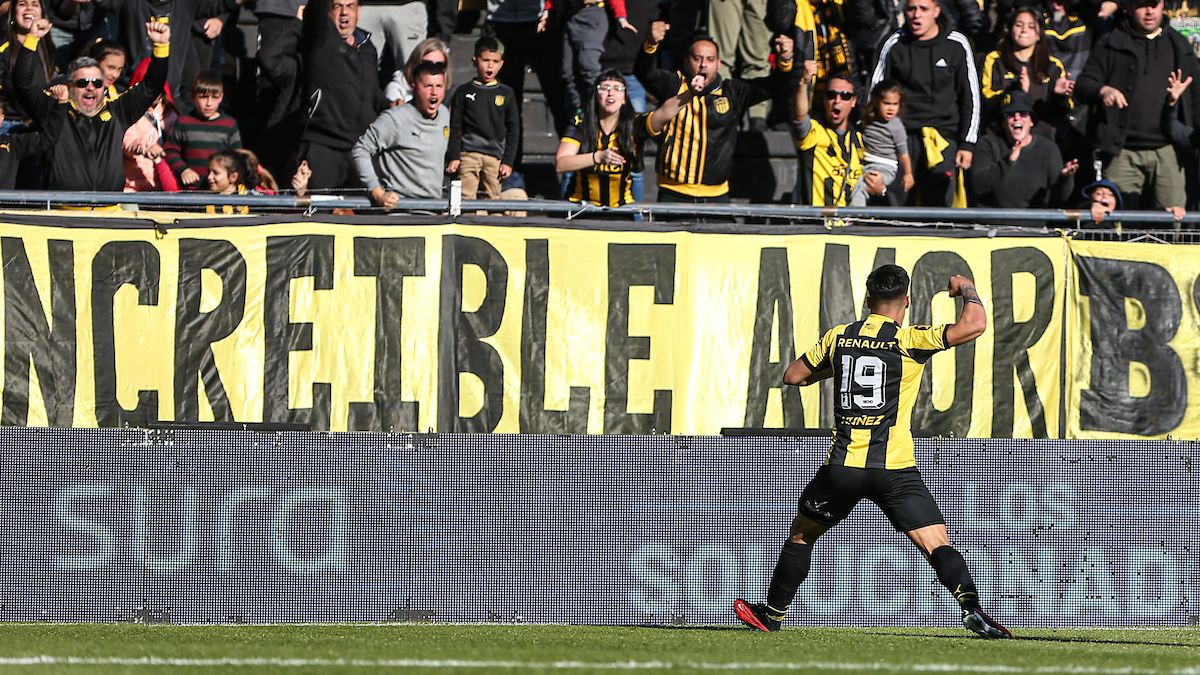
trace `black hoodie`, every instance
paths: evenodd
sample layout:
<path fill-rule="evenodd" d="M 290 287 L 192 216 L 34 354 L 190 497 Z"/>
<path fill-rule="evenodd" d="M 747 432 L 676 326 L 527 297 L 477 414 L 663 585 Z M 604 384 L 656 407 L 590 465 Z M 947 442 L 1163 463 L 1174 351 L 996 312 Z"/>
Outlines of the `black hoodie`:
<path fill-rule="evenodd" d="M 887 77 L 897 81 L 903 89 L 905 105 L 901 115 L 908 133 L 917 133 L 925 126 L 936 128 L 947 140 L 956 141 L 960 149 L 971 150 L 977 142 L 980 130 L 980 83 L 971 46 L 965 35 L 949 28 L 944 15 L 937 18 L 939 33 L 934 39 L 922 41 L 916 39 L 905 29 L 899 29 L 884 43 L 872 78 L 871 87 Z"/>

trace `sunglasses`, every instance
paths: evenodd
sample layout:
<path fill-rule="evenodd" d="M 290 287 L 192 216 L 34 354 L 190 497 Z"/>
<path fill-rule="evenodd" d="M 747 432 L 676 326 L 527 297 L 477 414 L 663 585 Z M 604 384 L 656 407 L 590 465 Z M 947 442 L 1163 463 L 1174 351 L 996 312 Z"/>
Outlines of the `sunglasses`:
<path fill-rule="evenodd" d="M 99 78 L 81 78 L 73 81 L 72 85 L 78 88 L 85 88 L 89 85 L 98 89 L 102 89 L 104 85 L 103 80 Z"/>
<path fill-rule="evenodd" d="M 827 90 L 825 93 L 825 98 L 830 101 L 838 99 L 845 101 L 849 101 L 855 97 L 855 93 L 851 91 L 843 91 Z"/>
<path fill-rule="evenodd" d="M 603 93 L 614 92 L 622 93 L 626 91 L 626 86 L 621 84 L 601 84 L 596 86 L 596 90 Z"/>

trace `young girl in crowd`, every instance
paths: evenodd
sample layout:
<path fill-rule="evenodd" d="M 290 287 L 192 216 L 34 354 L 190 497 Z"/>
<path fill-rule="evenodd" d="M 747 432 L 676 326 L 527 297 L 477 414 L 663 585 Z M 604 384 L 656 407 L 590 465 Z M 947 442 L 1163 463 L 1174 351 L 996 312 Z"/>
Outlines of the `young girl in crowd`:
<path fill-rule="evenodd" d="M 120 92 L 117 84 L 124 72 L 127 61 L 127 53 L 123 46 L 116 42 L 105 38 L 96 38 L 87 48 L 84 55 L 91 57 L 98 62 L 105 85 L 105 92 L 107 100 L 114 100 Z"/>
<path fill-rule="evenodd" d="M 29 123 L 28 117 L 17 100 L 15 87 L 12 78 L 12 73 L 17 57 L 21 52 L 23 43 L 34 23 L 45 18 L 41 0 L 10 0 L 8 12 L 8 22 L 4 32 L 5 42 L 0 47 L 0 103 L 3 107 L 6 118 L 0 127 L 0 132 L 20 131 Z M 54 47 L 48 35 L 39 41 L 37 51 L 40 63 L 34 83 L 43 87 L 48 85 L 54 73 Z"/>
<path fill-rule="evenodd" d="M 890 185 L 902 168 L 902 185 L 905 192 L 911 190 L 915 181 L 912 162 L 907 147 L 907 135 L 899 115 L 903 102 L 903 93 L 899 84 L 892 80 L 886 79 L 879 82 L 871 92 L 864 120 L 864 160 L 863 175 L 873 171 L 881 175 L 885 185 Z M 868 195 L 866 182 L 861 177 L 852 190 L 848 206 L 866 206 Z"/>

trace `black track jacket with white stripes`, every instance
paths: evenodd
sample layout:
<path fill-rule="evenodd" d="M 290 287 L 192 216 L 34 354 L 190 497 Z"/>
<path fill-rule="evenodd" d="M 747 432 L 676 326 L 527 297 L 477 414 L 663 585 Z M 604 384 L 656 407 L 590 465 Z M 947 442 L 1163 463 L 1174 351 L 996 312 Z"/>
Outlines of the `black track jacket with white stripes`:
<path fill-rule="evenodd" d="M 905 105 L 902 111 L 902 120 L 909 133 L 919 133 L 921 127 L 935 127 L 945 138 L 955 140 L 961 149 L 971 150 L 978 139 L 980 131 L 980 85 L 972 48 L 965 35 L 950 29 L 943 17 L 938 16 L 939 33 L 934 39 L 923 41 L 917 40 L 903 28 L 896 31 L 884 43 L 872 78 L 871 87 L 886 77 L 897 81 L 904 90 Z"/>

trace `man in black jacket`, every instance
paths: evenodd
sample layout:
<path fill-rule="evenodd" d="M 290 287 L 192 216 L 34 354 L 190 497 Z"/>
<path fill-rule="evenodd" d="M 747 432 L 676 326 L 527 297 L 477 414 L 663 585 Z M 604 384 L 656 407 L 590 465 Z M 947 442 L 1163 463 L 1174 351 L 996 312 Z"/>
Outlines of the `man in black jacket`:
<path fill-rule="evenodd" d="M 772 76 L 750 80 L 720 77 L 719 70 L 721 63 L 717 45 L 711 36 L 698 35 L 693 38 L 682 71 L 666 71 L 656 67 L 658 49 L 670 27 L 665 22 L 655 21 L 635 62 L 635 74 L 650 94 L 661 101 L 682 93 L 697 74 L 705 78 L 703 93 L 694 97 L 667 126 L 661 138 L 656 164 L 660 202 L 691 203 L 729 203 L 729 180 L 732 175 L 737 128 L 743 114 L 751 105 L 768 100 L 774 92 L 788 87 L 792 67 L 794 43 L 789 36 L 776 36 L 773 42 L 777 68 Z"/>
<path fill-rule="evenodd" d="M 106 100 L 101 72 L 97 63 L 91 58 L 76 59 L 68 69 L 68 101 L 60 104 L 45 94 L 34 83 L 34 74 L 40 63 L 36 51 L 39 41 L 50 32 L 50 22 L 43 19 L 36 22 L 24 42 L 14 70 L 14 82 L 26 108 L 50 141 L 49 187 L 58 190 L 87 191 L 121 191 L 124 185 L 123 140 L 126 130 L 140 118 L 163 92 L 168 75 L 171 31 L 165 23 L 147 22 L 146 31 L 153 46 L 151 61 L 144 80 L 110 102 Z"/>
<path fill-rule="evenodd" d="M 364 131 L 388 105 L 378 82 L 376 52 L 366 32 L 357 28 L 358 8 L 357 0 L 311 0 L 305 9 L 300 47 L 302 66 L 300 78 L 304 103 L 309 109 L 301 137 L 300 160 L 306 160 L 312 171 L 309 189 L 333 189 L 358 186 L 358 181 L 349 152 Z"/>
<path fill-rule="evenodd" d="M 1167 88 L 1170 75 L 1180 70 L 1183 79 L 1200 79 L 1200 66 L 1185 37 L 1166 24 L 1163 14 L 1163 0 L 1125 0 L 1126 17 L 1094 46 L 1076 86 L 1076 98 L 1092 105 L 1090 120 L 1094 129 L 1093 137 L 1105 166 L 1105 176 L 1120 188 L 1131 207 L 1163 209 L 1183 205 L 1185 200 L 1184 166 L 1192 158 L 1193 148 L 1172 146 L 1169 131 L 1170 116 L 1174 116 L 1186 126 L 1197 126 L 1196 116 L 1200 108 L 1200 87 L 1191 86 L 1183 93 L 1175 107 L 1169 106 Z"/>
<path fill-rule="evenodd" d="M 902 119 L 908 134 L 910 155 L 914 160 L 917 187 L 908 196 L 908 202 L 929 206 L 949 206 L 954 204 L 957 171 L 970 169 L 973 150 L 980 131 L 980 86 L 971 44 L 963 34 L 950 28 L 942 16 L 937 0 L 907 0 L 905 12 L 907 25 L 897 31 L 885 42 L 872 78 L 871 87 L 887 77 L 897 81 L 904 90 L 905 104 Z M 898 203 L 903 197 L 902 187 L 894 184 L 891 199 Z M 933 164 L 925 158 L 932 156 L 941 158 Z"/>

